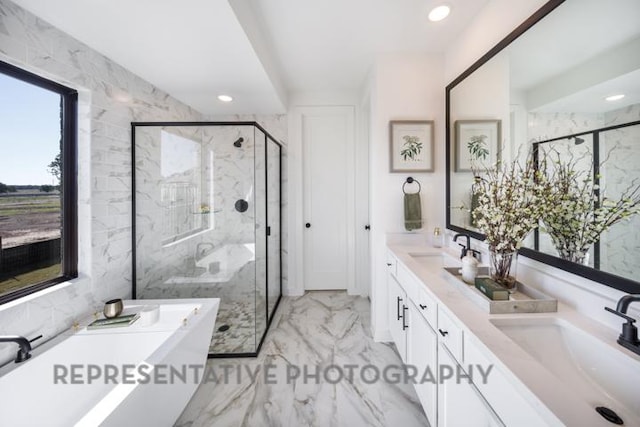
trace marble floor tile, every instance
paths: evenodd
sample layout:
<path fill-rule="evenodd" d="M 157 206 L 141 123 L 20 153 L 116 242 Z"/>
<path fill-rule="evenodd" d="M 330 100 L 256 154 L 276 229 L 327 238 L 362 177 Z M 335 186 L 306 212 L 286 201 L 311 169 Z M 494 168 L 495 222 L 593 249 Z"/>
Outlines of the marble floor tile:
<path fill-rule="evenodd" d="M 284 297 L 277 312 L 258 357 L 237 359 L 210 359 L 207 364 L 208 372 L 215 372 L 215 381 L 208 377 L 200 387 L 176 423 L 176 427 L 313 426 L 324 427 L 397 426 L 408 427 L 429 425 L 412 385 L 383 380 L 373 381 L 371 375 L 365 375 L 365 365 L 380 371 L 390 365 L 401 366 L 402 362 L 393 345 L 373 342 L 370 331 L 370 304 L 367 298 L 348 296 L 345 292 L 329 291 L 307 292 L 303 297 Z"/>

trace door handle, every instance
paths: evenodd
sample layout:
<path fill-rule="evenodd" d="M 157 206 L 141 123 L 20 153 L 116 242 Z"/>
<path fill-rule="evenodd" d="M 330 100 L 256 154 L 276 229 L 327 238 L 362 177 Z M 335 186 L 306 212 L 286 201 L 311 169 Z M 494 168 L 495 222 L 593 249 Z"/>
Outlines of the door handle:
<path fill-rule="evenodd" d="M 426 305 L 420 304 L 419 303 L 419 307 L 423 310 L 424 310 L 428 307 Z"/>
<path fill-rule="evenodd" d="M 402 298 L 401 297 L 397 297 L 397 320 L 399 320 L 401 319 L 400 310 L 400 304 L 402 300 Z"/>
<path fill-rule="evenodd" d="M 444 337 L 448 334 L 448 331 L 443 331 L 442 329 L 438 329 L 439 333 Z"/>
<path fill-rule="evenodd" d="M 370 225 L 365 225 L 365 230 L 370 230 L 371 226 L 370 228 Z"/>
<path fill-rule="evenodd" d="M 310 228 L 311 226 L 311 224 L 310 223 L 306 223 L 305 226 L 306 228 Z"/>
<path fill-rule="evenodd" d="M 408 308 L 408 307 L 403 304 L 402 324 L 402 329 L 404 330 L 408 328 L 408 325 L 405 323 L 406 317 L 405 313 Z"/>

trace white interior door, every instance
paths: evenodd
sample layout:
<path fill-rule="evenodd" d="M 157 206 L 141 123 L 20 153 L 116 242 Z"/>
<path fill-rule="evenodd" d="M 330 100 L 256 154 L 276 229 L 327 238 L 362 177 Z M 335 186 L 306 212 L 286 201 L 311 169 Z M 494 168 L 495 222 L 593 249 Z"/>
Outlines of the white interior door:
<path fill-rule="evenodd" d="M 304 206 L 303 210 L 304 230 L 304 286 L 306 290 L 349 289 L 349 282 L 353 283 L 354 253 L 354 107 L 328 106 L 326 107 L 308 107 L 303 110 L 301 116 L 301 132 L 303 151 L 303 191 Z"/>

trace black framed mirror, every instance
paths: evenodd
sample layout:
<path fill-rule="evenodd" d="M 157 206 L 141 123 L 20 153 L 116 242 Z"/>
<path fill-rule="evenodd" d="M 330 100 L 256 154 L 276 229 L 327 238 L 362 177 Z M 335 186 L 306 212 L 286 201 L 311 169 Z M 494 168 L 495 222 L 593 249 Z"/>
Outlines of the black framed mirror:
<path fill-rule="evenodd" d="M 614 185 L 628 185 L 635 179 L 640 183 L 640 58 L 640 26 L 636 23 L 640 12 L 640 3 L 635 0 L 621 0 L 606 5 L 597 0 L 550 0 L 446 87 L 446 225 L 449 230 L 466 233 L 481 241 L 485 237 L 474 226 L 470 212 L 473 202 L 471 193 L 474 177 L 468 166 L 467 138 L 481 130 L 486 137 L 487 159 L 493 163 L 498 159 L 509 161 L 524 156 L 533 145 L 549 141 L 559 141 L 572 150 L 590 150 L 596 164 L 606 157 L 609 164 L 599 172 L 608 186 L 609 194 L 619 192 Z M 640 293 L 640 234 L 640 215 L 635 215 L 631 220 L 615 225 L 602 236 L 600 242 L 593 245 L 585 262 L 579 263 L 560 258 L 541 232 L 528 236 L 519 254 L 628 293 Z M 610 101 L 604 99 L 612 95 L 626 95 Z M 597 134 L 598 144 L 592 143 Z"/>

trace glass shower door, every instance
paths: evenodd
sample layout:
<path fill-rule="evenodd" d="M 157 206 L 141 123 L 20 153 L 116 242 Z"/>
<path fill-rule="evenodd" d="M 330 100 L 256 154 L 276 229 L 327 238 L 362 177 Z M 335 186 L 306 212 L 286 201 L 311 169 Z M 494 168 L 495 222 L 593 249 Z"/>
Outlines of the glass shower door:
<path fill-rule="evenodd" d="M 281 188 L 280 170 L 281 166 L 281 148 L 270 136 L 267 140 L 266 152 L 267 156 L 267 210 L 268 236 L 267 241 L 268 263 L 268 286 L 267 297 L 269 321 L 275 312 L 276 305 L 281 295 L 282 266 L 281 261 Z"/>

